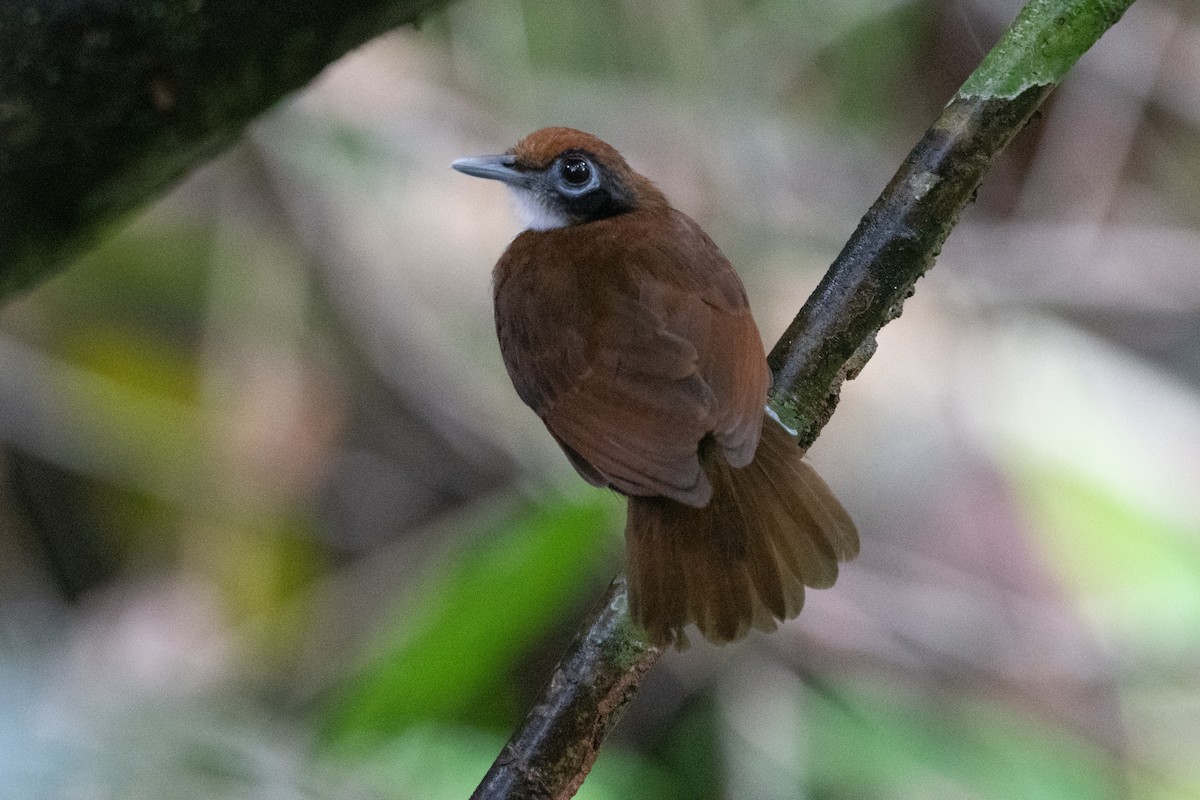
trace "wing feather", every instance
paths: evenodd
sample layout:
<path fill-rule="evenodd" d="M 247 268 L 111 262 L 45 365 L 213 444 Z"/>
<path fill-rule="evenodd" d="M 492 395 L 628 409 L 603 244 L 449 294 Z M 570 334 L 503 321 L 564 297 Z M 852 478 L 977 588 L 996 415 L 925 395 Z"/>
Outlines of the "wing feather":
<path fill-rule="evenodd" d="M 506 364 L 520 397 L 539 414 L 585 480 L 637 496 L 662 495 L 692 506 L 707 505 L 713 491 L 697 456 L 700 441 L 711 434 L 733 467 L 750 462 L 759 438 L 769 375 L 761 342 L 738 277 L 714 243 L 687 216 L 672 210 L 656 215 L 634 213 L 586 224 L 586 230 L 527 231 L 516 238 L 497 266 L 495 284 L 497 330 Z M 661 235 L 664 222 L 672 235 Z"/>

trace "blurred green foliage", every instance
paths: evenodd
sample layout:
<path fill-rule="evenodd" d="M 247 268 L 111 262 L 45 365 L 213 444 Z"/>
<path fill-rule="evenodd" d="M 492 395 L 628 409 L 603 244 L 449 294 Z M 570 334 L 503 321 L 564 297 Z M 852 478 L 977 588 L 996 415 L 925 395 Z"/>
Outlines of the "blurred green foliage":
<path fill-rule="evenodd" d="M 1195 521 L 1171 520 L 1139 505 L 1122 487 L 1100 485 L 1086 477 L 1034 466 L 1023 479 L 1031 514 L 1036 517 L 1049 564 L 1054 565 L 1093 614 L 1093 622 L 1135 652 L 1151 657 L 1156 652 L 1174 655 L 1182 642 L 1188 642 L 1200 627 L 1200 543 L 1194 538 Z"/>
<path fill-rule="evenodd" d="M 806 693 L 804 711 L 812 740 L 810 760 L 813 784 L 837 796 L 881 797 L 896 796 L 960 796 L 1001 799 L 1018 797 L 1032 800 L 1117 798 L 1124 795 L 1107 766 L 1107 756 L 1099 748 L 1032 714 L 1021 714 L 1004 703 L 964 698 L 947 707 L 930 708 L 928 698 L 895 685 L 863 683 L 836 686 L 836 691 Z"/>
<path fill-rule="evenodd" d="M 419 586 L 406 587 L 407 601 L 391 623 L 376 632 L 367 665 L 346 683 L 331 706 L 328 733 L 335 749 L 382 740 L 424 721 L 450 719 L 503 728 L 522 710 L 509 690 L 511 666 L 572 606 L 579 586 L 593 584 L 612 568 L 620 506 L 614 497 L 595 493 L 580 501 L 565 499 L 546 505 L 531 506 L 501 515 L 476 536 L 479 543 L 450 563 L 428 569 Z"/>

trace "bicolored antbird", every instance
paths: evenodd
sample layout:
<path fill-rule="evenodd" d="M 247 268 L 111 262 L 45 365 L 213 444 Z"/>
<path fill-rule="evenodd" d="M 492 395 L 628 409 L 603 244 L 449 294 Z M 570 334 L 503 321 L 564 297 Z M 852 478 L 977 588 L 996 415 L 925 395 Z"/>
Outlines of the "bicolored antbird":
<path fill-rule="evenodd" d="M 505 154 L 457 160 L 452 167 L 468 175 L 499 180 L 513 191 L 526 229 L 512 241 L 494 270 L 495 318 L 503 358 L 518 394 L 539 416 L 584 480 L 628 496 L 627 547 L 631 615 L 655 643 L 682 643 L 689 622 L 714 643 L 739 639 L 751 627 L 767 630 L 800 612 L 806 587 L 829 587 L 838 575 L 838 563 L 856 556 L 859 544 L 854 524 L 822 479 L 805 462 L 793 438 L 765 408 L 770 378 L 763 346 L 740 279 L 716 245 L 692 219 L 673 208 L 650 181 L 632 170 L 614 148 L 593 136 L 570 128 L 547 128 L 528 135 Z"/>

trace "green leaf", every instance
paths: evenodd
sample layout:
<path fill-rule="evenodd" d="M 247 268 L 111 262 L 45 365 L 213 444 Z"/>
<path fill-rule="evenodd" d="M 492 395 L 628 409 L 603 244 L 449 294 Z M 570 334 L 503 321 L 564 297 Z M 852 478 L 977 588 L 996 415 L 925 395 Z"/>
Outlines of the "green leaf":
<path fill-rule="evenodd" d="M 453 718 L 502 696 L 506 676 L 516 659 L 543 634 L 575 599 L 580 587 L 592 585 L 600 570 L 610 570 L 620 504 L 613 495 L 591 491 L 584 499 L 562 499 L 547 505 L 529 505 L 493 521 L 472 540 L 472 547 L 454 557 L 451 563 L 426 575 L 409 602 L 377 636 L 376 656 L 344 686 L 329 711 L 326 730 L 334 747 L 369 742 L 402 730 L 419 721 Z"/>

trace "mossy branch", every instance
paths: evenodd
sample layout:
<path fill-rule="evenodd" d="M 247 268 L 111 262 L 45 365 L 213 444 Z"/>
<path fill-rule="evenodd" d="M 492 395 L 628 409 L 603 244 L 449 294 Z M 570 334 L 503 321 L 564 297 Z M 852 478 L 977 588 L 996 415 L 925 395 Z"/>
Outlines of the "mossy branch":
<path fill-rule="evenodd" d="M 231 144 L 249 121 L 290 92 L 304 85 L 333 60 L 385 30 L 414 21 L 449 0 L 308 0 L 300 4 L 283 0 L 186 0 L 178 3 L 159 0 L 41 0 L 0 3 L 0 224 L 0 299 L 51 274 L 95 241 L 108 227 L 158 195 L 185 174 Z"/>
<path fill-rule="evenodd" d="M 783 420 L 800 431 L 801 446 L 809 446 L 834 410 L 842 382 L 858 373 L 874 351 L 877 331 L 897 316 L 918 279 L 931 267 L 945 240 L 991 164 L 1077 60 L 1123 13 L 1134 0 L 1032 0 L 910 153 L 769 356 L 775 379 L 769 402 Z M 643 675 L 661 657 L 661 651 L 645 643 L 627 619 L 624 579 L 619 576 L 557 667 L 543 697 L 516 732 L 474 794 L 473 800 L 571 798 L 592 766 L 601 742 L 634 694 Z"/>

